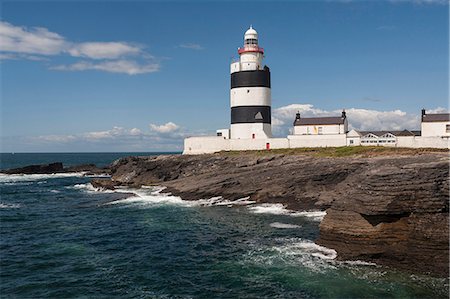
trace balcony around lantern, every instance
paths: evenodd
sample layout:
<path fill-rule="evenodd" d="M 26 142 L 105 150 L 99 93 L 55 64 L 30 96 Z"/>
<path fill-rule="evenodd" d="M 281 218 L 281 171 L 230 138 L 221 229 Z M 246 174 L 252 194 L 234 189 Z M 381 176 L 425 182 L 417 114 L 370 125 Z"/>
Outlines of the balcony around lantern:
<path fill-rule="evenodd" d="M 243 48 L 238 48 L 238 54 L 253 52 L 258 52 L 262 54 L 264 54 L 264 49 L 258 46 L 253 46 L 247 45 Z"/>

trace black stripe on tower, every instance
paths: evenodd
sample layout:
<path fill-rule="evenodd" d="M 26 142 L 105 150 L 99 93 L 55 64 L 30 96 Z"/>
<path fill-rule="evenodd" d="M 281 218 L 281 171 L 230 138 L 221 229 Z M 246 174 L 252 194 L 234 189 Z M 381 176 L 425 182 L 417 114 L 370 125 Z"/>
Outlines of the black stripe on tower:
<path fill-rule="evenodd" d="M 266 87 L 270 88 L 270 71 L 268 67 L 265 67 L 264 70 L 245 71 L 235 72 L 231 74 L 231 89 L 241 87 Z"/>
<path fill-rule="evenodd" d="M 236 106 L 231 108 L 231 124 L 244 123 L 266 123 L 271 124 L 271 106 Z"/>

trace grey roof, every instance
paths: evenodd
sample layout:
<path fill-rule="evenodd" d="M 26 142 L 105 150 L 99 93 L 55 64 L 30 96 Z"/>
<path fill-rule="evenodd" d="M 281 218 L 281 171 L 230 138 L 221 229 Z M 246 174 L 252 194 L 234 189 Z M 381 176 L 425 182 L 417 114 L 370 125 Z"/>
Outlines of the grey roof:
<path fill-rule="evenodd" d="M 300 119 L 296 119 L 294 123 L 294 126 L 305 125 L 327 125 L 340 124 L 344 124 L 345 117 L 317 117 L 307 118 L 301 117 Z"/>
<path fill-rule="evenodd" d="M 362 136 L 364 136 L 368 134 L 373 134 L 379 137 L 387 133 L 390 133 L 395 136 L 419 136 L 421 135 L 421 131 L 414 131 L 405 130 L 401 131 L 356 131 Z"/>
<path fill-rule="evenodd" d="M 426 114 L 422 116 L 422 122 L 443 122 L 450 121 L 450 114 L 448 113 L 444 113 L 440 114 Z"/>

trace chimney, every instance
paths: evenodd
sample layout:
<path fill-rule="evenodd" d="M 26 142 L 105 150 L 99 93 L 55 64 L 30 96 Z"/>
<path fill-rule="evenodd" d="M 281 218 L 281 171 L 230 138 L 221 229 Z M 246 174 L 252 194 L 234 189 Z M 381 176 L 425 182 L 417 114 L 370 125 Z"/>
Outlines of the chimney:
<path fill-rule="evenodd" d="M 295 120 L 294 123 L 294 127 L 296 125 L 297 121 L 300 121 L 300 113 L 301 112 L 297 111 Z"/>

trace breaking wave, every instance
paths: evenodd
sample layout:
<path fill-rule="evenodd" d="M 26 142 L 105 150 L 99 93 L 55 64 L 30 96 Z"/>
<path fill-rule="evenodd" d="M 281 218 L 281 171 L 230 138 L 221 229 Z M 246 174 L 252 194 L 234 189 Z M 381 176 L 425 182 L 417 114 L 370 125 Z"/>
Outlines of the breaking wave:
<path fill-rule="evenodd" d="M 297 228 L 302 227 L 299 225 L 291 224 L 276 222 L 272 222 L 274 223 L 270 223 L 270 227 L 281 229 L 286 229 Z"/>
<path fill-rule="evenodd" d="M 202 206 L 238 206 L 254 204 L 255 202 L 256 201 L 251 201 L 249 196 L 232 201 L 228 200 L 224 200 L 222 196 L 217 196 L 219 197 L 213 197 L 209 199 L 202 199 L 195 201 L 196 204 Z"/>
<path fill-rule="evenodd" d="M 80 177 L 84 176 L 85 172 L 75 172 L 71 173 L 65 173 L 43 174 L 0 174 L 0 183 L 5 183 L 26 182 L 38 181 L 40 180 L 56 178 L 75 177 Z"/>
<path fill-rule="evenodd" d="M 337 256 L 337 254 L 335 250 L 315 244 L 313 241 L 299 238 L 286 238 L 284 239 L 277 239 L 278 243 L 281 243 L 274 246 L 261 246 L 247 253 L 244 258 L 244 261 L 254 263 L 263 266 L 274 266 L 287 265 L 305 267 L 314 272 L 323 272 L 329 269 L 335 269 L 334 260 Z"/>
<path fill-rule="evenodd" d="M 19 208 L 22 206 L 19 204 L 12 204 L 0 203 L 0 209 L 12 209 Z"/>
<path fill-rule="evenodd" d="M 298 212 L 286 209 L 286 208 L 283 204 L 275 203 L 277 204 L 267 203 L 256 205 L 248 208 L 252 213 L 259 214 L 287 215 L 297 217 L 305 217 L 309 218 L 314 221 L 321 221 L 326 214 L 326 211 L 308 211 Z"/>

